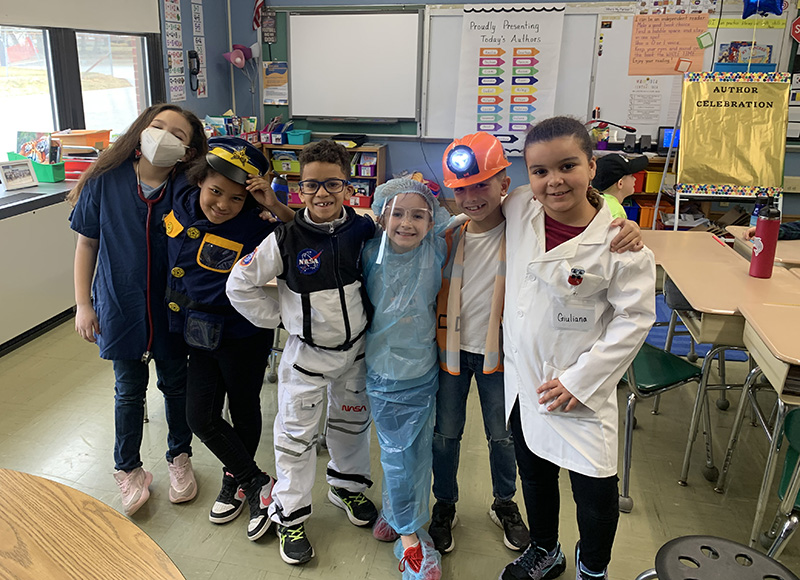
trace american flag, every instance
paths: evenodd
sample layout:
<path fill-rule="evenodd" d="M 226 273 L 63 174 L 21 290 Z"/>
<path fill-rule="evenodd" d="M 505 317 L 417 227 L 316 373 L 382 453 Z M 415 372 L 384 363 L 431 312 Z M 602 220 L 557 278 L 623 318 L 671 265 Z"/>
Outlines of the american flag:
<path fill-rule="evenodd" d="M 265 4 L 265 0 L 255 0 L 252 25 L 253 25 L 253 30 L 258 30 L 261 25 L 261 12 Z"/>

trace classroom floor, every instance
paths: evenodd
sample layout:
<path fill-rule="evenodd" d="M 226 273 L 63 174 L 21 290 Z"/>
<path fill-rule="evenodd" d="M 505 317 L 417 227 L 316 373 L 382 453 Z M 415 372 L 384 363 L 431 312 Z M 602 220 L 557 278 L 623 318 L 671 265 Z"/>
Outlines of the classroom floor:
<path fill-rule="evenodd" d="M 188 580 L 256 579 L 260 580 L 313 579 L 381 580 L 400 577 L 390 544 L 375 542 L 369 530 L 352 527 L 342 511 L 325 500 L 325 452 L 319 455 L 314 510 L 306 528 L 317 556 L 306 566 L 291 567 L 280 560 L 277 539 L 271 532 L 255 543 L 246 540 L 246 516 L 222 526 L 209 523 L 207 515 L 219 489 L 220 471 L 217 460 L 197 441 L 193 459 L 200 490 L 195 501 L 180 505 L 169 504 L 167 467 L 164 458 L 166 431 L 160 393 L 153 387 L 148 396 L 150 421 L 146 424 L 142 452 L 145 467 L 154 473 L 151 500 L 131 518 L 170 555 Z M 0 466 L 47 477 L 86 492 L 117 509 L 122 509 L 113 475 L 113 374 L 110 362 L 98 359 L 96 348 L 84 342 L 74 333 L 72 320 L 0 359 Z M 651 567 L 657 549 L 670 538 L 690 534 L 711 534 L 746 543 L 752 523 L 768 443 L 760 430 L 746 425 L 734 460 L 728 492 L 720 496 L 701 475 L 703 444 L 696 445 L 688 488 L 677 486 L 694 389 L 691 385 L 663 396 L 660 416 L 651 416 L 649 400 L 639 405 L 634 447 L 632 481 L 633 513 L 621 515 L 610 571 L 611 580 L 626 580 Z M 444 558 L 442 578 L 494 580 L 515 554 L 504 547 L 500 531 L 486 515 L 492 500 L 487 449 L 476 396 L 471 396 L 461 455 L 459 523 L 454 530 L 456 550 Z M 578 536 L 567 476 L 562 477 L 562 543 L 569 562 L 564 578 L 574 578 L 573 549 Z M 257 459 L 268 471 L 273 471 L 271 424 L 276 403 L 276 387 L 267 383 L 262 395 L 265 429 Z M 716 458 L 720 460 L 739 394 L 733 393 L 731 409 L 723 413 L 712 405 Z M 795 537 L 780 559 L 791 569 L 800 572 L 800 538 Z M 729 363 L 729 376 L 743 376 L 746 363 Z M 373 436 L 373 473 L 379 481 L 378 445 Z M 778 498 L 773 494 L 766 519 L 771 520 Z M 378 484 L 367 494 L 378 504 L 380 497 Z M 621 409 L 627 391 L 619 390 Z"/>

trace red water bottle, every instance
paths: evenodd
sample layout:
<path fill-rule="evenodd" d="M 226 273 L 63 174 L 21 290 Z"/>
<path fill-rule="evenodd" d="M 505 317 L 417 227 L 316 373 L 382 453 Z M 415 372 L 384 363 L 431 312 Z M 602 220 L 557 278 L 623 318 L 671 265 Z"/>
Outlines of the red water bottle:
<path fill-rule="evenodd" d="M 760 211 L 756 225 L 756 231 L 752 240 L 753 248 L 749 272 L 750 276 L 758 278 L 771 278 L 781 219 L 780 210 L 774 205 L 775 199 L 771 198 L 769 204 Z"/>

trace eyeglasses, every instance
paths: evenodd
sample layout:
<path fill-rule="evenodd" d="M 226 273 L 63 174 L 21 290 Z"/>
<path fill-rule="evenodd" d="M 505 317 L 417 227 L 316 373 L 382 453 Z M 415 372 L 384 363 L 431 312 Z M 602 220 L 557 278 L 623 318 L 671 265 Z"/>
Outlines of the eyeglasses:
<path fill-rule="evenodd" d="M 301 193 L 311 195 L 316 194 L 321 186 L 330 194 L 336 194 L 341 192 L 350 181 L 335 178 L 322 181 L 312 180 L 308 180 L 300 181 L 299 184 Z"/>
<path fill-rule="evenodd" d="M 412 223 L 426 223 L 432 219 L 432 213 L 430 209 L 416 208 L 411 209 L 399 208 L 387 208 L 384 213 L 389 218 L 401 221 L 407 220 Z"/>

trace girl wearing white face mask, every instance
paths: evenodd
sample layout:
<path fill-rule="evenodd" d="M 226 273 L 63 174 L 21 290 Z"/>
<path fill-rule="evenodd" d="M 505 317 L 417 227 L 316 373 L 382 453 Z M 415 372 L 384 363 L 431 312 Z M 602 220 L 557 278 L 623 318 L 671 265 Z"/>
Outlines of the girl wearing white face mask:
<path fill-rule="evenodd" d="M 167 276 L 167 256 L 166 239 L 162 218 L 172 209 L 173 192 L 189 186 L 183 174 L 184 162 L 206 154 L 207 146 L 202 124 L 194 114 L 169 103 L 148 107 L 130 127 L 84 174 L 67 198 L 74 207 L 70 226 L 79 234 L 75 258 L 76 330 L 86 341 L 98 344 L 101 358 L 113 361 L 115 376 L 115 478 L 120 488 L 124 513 L 131 515 L 147 501 L 153 475 L 143 469 L 139 452 L 142 439 L 145 394 L 148 382 L 148 362 L 153 358 L 158 379 L 157 385 L 164 395 L 166 415 L 169 430 L 166 455 L 170 481 L 169 499 L 174 503 L 188 501 L 196 495 L 197 487 L 190 461 L 192 435 L 186 421 L 186 354 L 181 336 L 168 333 L 165 299 Z"/>

